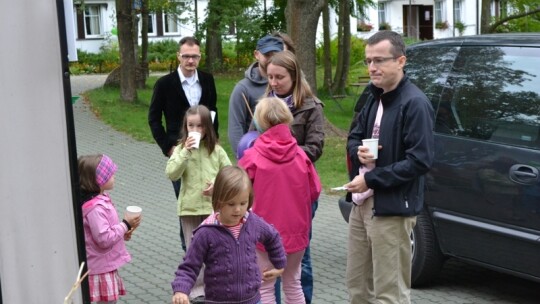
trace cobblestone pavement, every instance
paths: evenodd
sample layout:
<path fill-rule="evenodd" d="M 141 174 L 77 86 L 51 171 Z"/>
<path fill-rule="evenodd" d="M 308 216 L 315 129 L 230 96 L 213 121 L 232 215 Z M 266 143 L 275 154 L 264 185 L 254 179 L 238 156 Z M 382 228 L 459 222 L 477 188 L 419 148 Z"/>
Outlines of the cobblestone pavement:
<path fill-rule="evenodd" d="M 116 175 L 116 187 L 110 194 L 120 212 L 128 205 L 140 205 L 143 209 L 144 221 L 128 243 L 128 248 L 133 258 L 132 262 L 119 271 L 125 281 L 128 295 L 121 299 L 120 303 L 171 303 L 171 290 L 170 283 L 182 256 L 178 234 L 178 222 L 176 214 L 176 204 L 173 189 L 164 172 L 166 160 L 156 144 L 137 141 L 126 135 L 118 132 L 100 122 L 80 99 L 74 106 L 77 147 L 79 155 L 94 153 L 105 153 L 111 156 L 118 165 L 119 169 Z M 437 280 L 430 287 L 412 290 L 412 302 L 417 304 L 442 303 L 477 304 L 490 303 L 504 304 L 509 303 L 540 303 L 540 284 L 450 260 L 446 264 Z M 313 223 L 312 257 L 315 275 L 315 292 L 313 304 L 329 303 L 342 304 L 347 303 L 347 294 L 344 277 L 345 271 L 347 226 L 341 217 L 337 203 L 337 197 L 324 194 L 320 197 L 319 207 Z M 106 76 L 100 75 L 70 77 L 73 95 L 103 84 Z"/>

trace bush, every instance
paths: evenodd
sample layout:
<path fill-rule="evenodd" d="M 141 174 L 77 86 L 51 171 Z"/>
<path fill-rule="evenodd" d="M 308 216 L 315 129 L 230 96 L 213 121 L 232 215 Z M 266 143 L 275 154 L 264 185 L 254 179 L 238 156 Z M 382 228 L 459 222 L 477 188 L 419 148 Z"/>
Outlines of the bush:
<path fill-rule="evenodd" d="M 460 21 L 458 21 L 454 24 L 454 28 L 457 29 L 460 36 L 463 35 L 464 32 L 467 26 L 462 22 Z"/>
<path fill-rule="evenodd" d="M 77 50 L 78 62 L 70 62 L 70 73 L 77 75 L 78 74 L 103 73 L 108 73 L 115 69 L 115 68 L 119 66 L 119 53 L 117 47 L 116 49 L 112 47 L 108 48 L 102 47 L 100 53 L 96 54 L 83 51 L 79 49 Z"/>
<path fill-rule="evenodd" d="M 379 26 L 379 30 L 391 30 L 391 25 L 389 23 L 385 22 L 381 23 Z"/>
<path fill-rule="evenodd" d="M 449 25 L 447 21 L 440 21 L 435 23 L 435 27 L 436 29 L 445 30 L 449 28 Z"/>
<path fill-rule="evenodd" d="M 357 31 L 364 32 L 368 32 L 372 30 L 374 25 L 363 22 L 361 22 L 361 23 L 357 25 Z"/>
<path fill-rule="evenodd" d="M 365 40 L 352 35 L 351 40 L 350 56 L 350 60 L 351 66 L 362 62 L 365 58 Z M 330 42 L 331 61 L 334 66 L 337 62 L 337 37 Z M 322 64 L 323 54 L 323 46 L 321 45 L 316 49 L 317 59 L 317 64 Z"/>

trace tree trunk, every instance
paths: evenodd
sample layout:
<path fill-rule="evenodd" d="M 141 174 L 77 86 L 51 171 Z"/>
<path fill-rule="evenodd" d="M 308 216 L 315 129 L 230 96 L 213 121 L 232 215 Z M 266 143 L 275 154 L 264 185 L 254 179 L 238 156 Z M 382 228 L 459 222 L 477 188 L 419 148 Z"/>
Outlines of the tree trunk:
<path fill-rule="evenodd" d="M 334 82 L 332 90 L 335 94 L 344 94 L 347 80 L 350 60 L 350 54 L 348 50 L 350 50 L 351 35 L 350 30 L 350 4 L 348 0 L 339 0 L 339 9 L 338 13 L 339 17 L 338 24 L 338 52 L 337 57 L 336 72 L 334 76 Z"/>
<path fill-rule="evenodd" d="M 481 26 L 480 30 L 481 34 L 489 33 L 488 32 L 490 27 L 491 17 L 491 8 L 490 10 L 491 1 L 489 0 L 480 0 L 482 1 L 481 6 Z"/>
<path fill-rule="evenodd" d="M 133 19 L 134 15 L 131 6 L 132 2 L 124 0 L 117 0 L 116 5 L 118 32 L 118 39 L 120 54 L 120 98 L 124 101 L 133 102 L 137 99 L 136 80 L 136 67 L 137 63 L 135 53 L 133 39 Z"/>
<path fill-rule="evenodd" d="M 141 27 L 141 51 L 140 62 L 139 67 L 140 65 L 140 71 L 142 75 L 141 79 L 137 79 L 137 88 L 144 88 L 146 85 L 146 80 L 149 75 L 148 60 L 148 24 L 149 20 L 148 3 L 149 0 L 142 0 L 141 15 L 142 20 Z"/>
<path fill-rule="evenodd" d="M 219 7 L 223 5 L 222 0 L 210 0 L 208 3 L 208 8 L 206 45 L 206 59 L 205 63 L 206 65 L 206 69 L 210 72 L 217 71 L 221 69 L 221 64 L 223 60 L 222 49 L 221 30 L 220 17 L 220 12 Z"/>
<path fill-rule="evenodd" d="M 316 33 L 318 20 L 324 6 L 325 0 L 289 0 L 286 7 L 287 31 L 296 45 L 297 50 L 296 54 L 308 82 L 315 93 L 317 89 L 316 76 Z"/>
<path fill-rule="evenodd" d="M 325 0 L 324 7 L 322 11 L 323 31 L 323 61 L 324 73 L 323 80 L 324 78 L 323 89 L 328 90 L 332 80 L 332 73 L 331 50 L 331 42 L 329 21 L 329 9 L 328 0 Z"/>

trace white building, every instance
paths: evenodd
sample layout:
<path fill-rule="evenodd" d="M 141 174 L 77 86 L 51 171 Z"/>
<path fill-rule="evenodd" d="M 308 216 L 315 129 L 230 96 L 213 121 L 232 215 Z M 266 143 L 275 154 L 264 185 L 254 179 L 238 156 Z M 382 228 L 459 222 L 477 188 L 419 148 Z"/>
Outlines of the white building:
<path fill-rule="evenodd" d="M 480 9 L 479 10 L 480 0 L 386 0 L 388 1 L 378 1 L 376 8 L 368 8 L 367 13 L 368 17 L 364 20 L 357 20 L 357 27 L 362 27 L 362 25 L 372 25 L 371 31 L 357 31 L 357 35 L 361 37 L 369 36 L 378 30 L 381 24 L 389 24 L 392 30 L 405 34 L 407 36 L 419 39 L 435 39 L 463 35 L 473 35 L 479 33 Z M 460 24 L 464 25 L 464 30 L 460 33 L 458 29 Z"/>
<path fill-rule="evenodd" d="M 480 0 L 388 0 L 386 1 L 378 1 L 376 7 L 367 8 L 365 20 L 351 18 L 351 32 L 355 35 L 363 38 L 368 37 L 379 29 L 381 25 L 389 25 L 392 30 L 417 39 L 434 39 L 461 35 L 472 35 L 478 33 L 479 13 Z M 91 52 L 98 52 L 101 46 L 107 44 L 109 38 L 114 38 L 116 23 L 115 0 L 85 0 L 84 10 L 80 10 L 80 4 L 74 4 L 76 48 Z M 190 36 L 194 34 L 196 25 L 192 22 L 186 22 L 180 21 L 190 16 L 186 13 L 180 16 L 164 13 L 152 13 L 149 28 L 149 41 L 157 41 L 167 39 L 178 41 L 184 36 Z M 200 24 L 205 20 L 208 0 L 197 0 L 197 15 Z M 464 30 L 461 34 L 455 25 L 459 22 L 464 25 Z M 337 25 L 331 24 L 331 37 L 337 32 Z M 332 11 L 330 21 L 337 20 L 336 14 Z M 271 7 L 273 1 L 268 1 L 266 6 Z M 360 27 L 364 27 L 364 31 L 357 30 Z M 319 33 L 323 27 L 319 24 Z M 322 34 L 320 34 L 318 40 L 322 40 Z M 194 8 L 190 14 L 194 15 Z"/>
<path fill-rule="evenodd" d="M 108 44 L 110 37 L 114 39 L 116 30 L 116 13 L 115 0 L 84 0 L 84 9 L 80 9 L 80 4 L 74 4 L 75 30 L 76 48 L 89 52 L 95 53 L 99 52 L 101 46 Z M 171 39 L 178 41 L 184 36 L 192 36 L 195 32 L 195 24 L 190 22 L 185 23 L 180 20 L 189 17 L 188 13 L 178 16 L 172 14 L 162 13 L 151 13 L 149 25 L 149 41 L 157 41 Z M 198 0 L 197 11 L 198 19 L 202 21 L 205 17 L 205 10 L 207 6 L 207 0 Z M 191 14 L 194 14 L 194 10 L 192 10 Z"/>

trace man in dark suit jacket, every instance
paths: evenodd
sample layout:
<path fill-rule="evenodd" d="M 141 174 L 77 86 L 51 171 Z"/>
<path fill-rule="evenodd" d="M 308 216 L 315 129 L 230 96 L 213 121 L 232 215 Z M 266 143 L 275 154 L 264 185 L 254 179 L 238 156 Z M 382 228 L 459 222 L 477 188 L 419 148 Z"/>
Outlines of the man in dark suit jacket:
<path fill-rule="evenodd" d="M 180 137 L 181 126 L 186 110 L 190 107 L 197 104 L 204 105 L 211 111 L 215 111 L 214 126 L 217 135 L 218 125 L 218 118 L 216 104 L 217 97 L 214 79 L 212 75 L 201 71 L 197 69 L 201 57 L 199 41 L 193 37 L 183 37 L 179 43 L 179 50 L 177 54 L 180 64 L 177 70 L 160 78 L 155 84 L 152 98 L 149 110 L 148 119 L 152 134 L 155 140 L 160 147 L 165 156 L 170 156 Z M 165 118 L 165 126 L 163 126 L 162 119 L 163 115 Z"/>
<path fill-rule="evenodd" d="M 155 84 L 148 115 L 148 121 L 153 136 L 165 156 L 170 157 L 180 137 L 180 132 L 186 110 L 192 106 L 200 104 L 206 106 L 209 110 L 214 112 L 214 127 L 218 135 L 218 118 L 216 104 L 217 97 L 214 79 L 212 75 L 198 70 L 197 68 L 201 58 L 199 41 L 193 37 L 183 37 L 179 43 L 179 50 L 177 53 L 177 57 L 180 63 L 176 71 L 162 77 Z M 180 180 L 172 182 L 176 196 L 178 199 L 180 187 Z M 181 224 L 180 223 L 180 236 L 184 252 L 186 248 Z M 163 115 L 165 118 L 165 126 L 163 126 L 162 119 Z"/>

